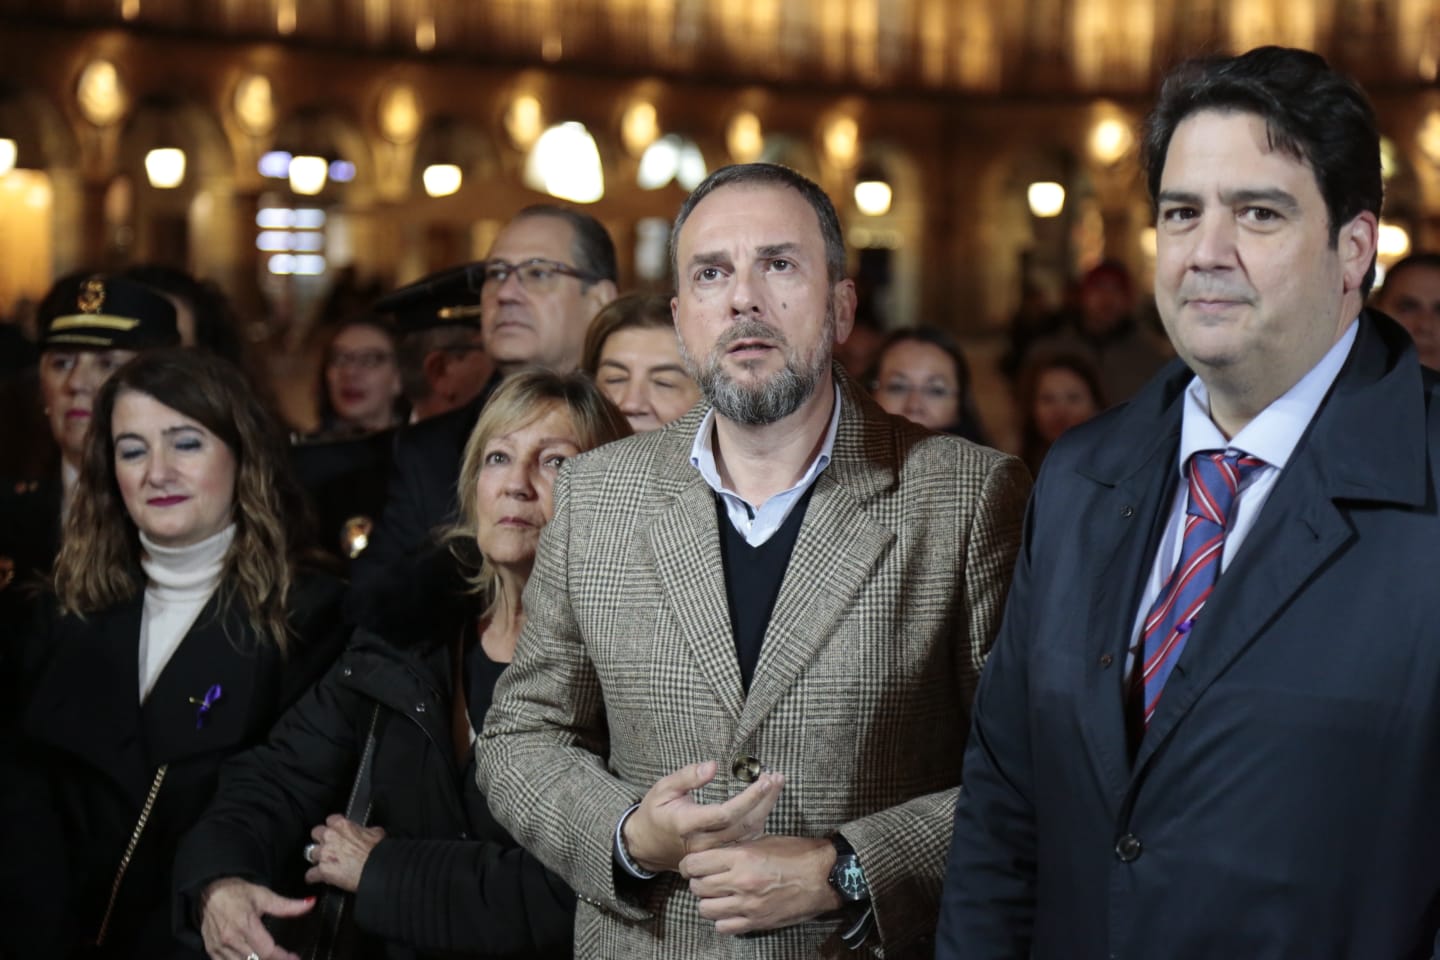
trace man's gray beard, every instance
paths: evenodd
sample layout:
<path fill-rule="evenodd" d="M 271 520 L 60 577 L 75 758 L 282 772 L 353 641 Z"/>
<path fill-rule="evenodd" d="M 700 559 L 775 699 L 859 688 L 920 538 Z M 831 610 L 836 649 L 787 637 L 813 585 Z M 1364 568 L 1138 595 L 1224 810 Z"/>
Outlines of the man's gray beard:
<path fill-rule="evenodd" d="M 681 340 L 680 347 L 682 358 L 705 398 L 718 414 L 733 422 L 753 426 L 770 425 L 794 413 L 814 392 L 829 363 L 829 356 L 821 349 L 809 365 L 793 355 L 787 340 L 779 330 L 763 321 L 753 319 L 737 322 L 716 344 L 702 368 L 696 364 Z M 721 365 L 727 346 L 737 340 L 751 338 L 769 340 L 778 344 L 785 357 L 785 366 L 767 381 L 753 385 L 742 385 L 730 377 Z M 834 319 L 828 306 L 824 329 L 832 341 Z"/>

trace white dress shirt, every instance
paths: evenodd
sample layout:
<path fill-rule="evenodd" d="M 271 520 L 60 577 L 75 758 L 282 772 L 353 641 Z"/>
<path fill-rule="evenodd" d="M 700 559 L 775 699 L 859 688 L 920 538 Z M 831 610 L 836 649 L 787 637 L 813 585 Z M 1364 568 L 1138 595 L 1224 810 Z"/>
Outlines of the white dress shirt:
<path fill-rule="evenodd" d="M 1210 417 L 1208 390 L 1197 376 L 1185 389 L 1180 445 L 1176 465 L 1180 478 L 1163 535 L 1146 583 L 1132 630 L 1126 674 L 1134 662 L 1134 652 L 1141 639 L 1145 619 L 1181 557 L 1188 495 L 1187 466 L 1190 456 L 1200 451 L 1215 450 L 1251 455 L 1265 461 L 1239 486 L 1226 533 L 1220 569 L 1223 573 L 1253 527 L 1276 482 L 1349 356 L 1358 332 L 1358 321 L 1352 323 L 1319 362 L 1282 396 L 1276 399 L 1229 441 Z"/>
<path fill-rule="evenodd" d="M 690 459 L 710 487 L 722 498 L 732 525 L 753 548 L 767 542 L 783 524 L 796 504 L 830 462 L 838 429 L 841 403 L 840 387 L 836 384 L 834 390 L 834 407 L 821 449 L 801 479 L 792 487 L 771 497 L 759 506 L 750 505 L 740 496 L 725 486 L 719 475 L 714 454 L 715 412 L 712 407 L 703 418 L 692 446 Z"/>

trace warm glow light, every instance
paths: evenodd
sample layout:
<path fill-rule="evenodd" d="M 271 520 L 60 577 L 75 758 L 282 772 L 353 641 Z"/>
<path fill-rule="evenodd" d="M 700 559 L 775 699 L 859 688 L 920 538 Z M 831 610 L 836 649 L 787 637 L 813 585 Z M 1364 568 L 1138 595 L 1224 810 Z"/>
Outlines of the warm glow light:
<path fill-rule="evenodd" d="M 0 139 L 0 178 L 12 171 L 15 167 L 18 152 L 16 140 L 11 139 Z"/>
<path fill-rule="evenodd" d="M 1057 216 L 1064 210 L 1065 190 L 1061 184 L 1054 182 L 1034 182 L 1029 185 L 1027 192 L 1029 208 L 1033 215 L 1039 218 L 1052 218 Z"/>
<path fill-rule="evenodd" d="M 852 166 L 857 156 L 859 138 L 858 123 L 850 116 L 839 116 L 832 120 L 826 127 L 823 134 L 823 141 L 825 149 L 832 161 L 841 166 L 846 167 Z"/>
<path fill-rule="evenodd" d="M 682 188 L 688 191 L 693 191 L 705 178 L 707 174 L 707 169 L 703 154 L 697 144 L 692 141 L 685 141 L 680 149 L 676 179 Z"/>
<path fill-rule="evenodd" d="M 647 101 L 636 101 L 624 113 L 621 125 L 622 139 L 627 150 L 634 156 L 641 156 L 660 134 L 657 111 L 654 105 Z"/>
<path fill-rule="evenodd" d="M 1402 227 L 1382 221 L 1379 226 L 1377 241 L 1377 255 L 1389 259 L 1397 259 L 1404 256 L 1409 252 L 1411 244 L 1408 232 Z"/>
<path fill-rule="evenodd" d="M 442 197 L 455 194 L 460 188 L 463 180 L 462 170 L 458 165 L 450 164 L 433 164 L 426 167 L 422 175 L 422 179 L 425 191 L 431 197 Z"/>
<path fill-rule="evenodd" d="M 527 158 L 524 179 L 528 186 L 559 198 L 579 203 L 596 202 L 604 196 L 604 176 L 599 151 L 594 139 L 582 123 L 572 121 L 550 127 L 539 138 Z"/>
<path fill-rule="evenodd" d="M 271 84 L 266 75 L 250 74 L 241 78 L 235 89 L 233 97 L 233 107 L 236 118 L 245 132 L 252 136 L 263 136 L 269 133 L 275 123 L 275 114 Z"/>
<path fill-rule="evenodd" d="M 294 156 L 290 163 L 288 173 L 290 187 L 296 193 L 304 195 L 315 195 L 322 191 L 328 179 L 328 163 L 324 158 L 316 156 Z"/>
<path fill-rule="evenodd" d="M 77 86 L 77 101 L 83 115 L 96 126 L 109 126 L 119 119 L 125 109 L 125 92 L 116 67 L 107 60 L 97 60 L 90 63 L 81 74 Z"/>
<path fill-rule="evenodd" d="M 433 16 L 425 15 L 418 20 L 415 31 L 415 44 L 417 49 L 423 52 L 428 52 L 434 49 L 436 42 L 436 28 Z"/>
<path fill-rule="evenodd" d="M 1099 122 L 1092 130 L 1089 143 L 1091 154 L 1099 162 L 1107 165 L 1115 163 L 1123 157 L 1133 144 L 1133 136 L 1128 126 L 1118 119 L 1109 118 Z"/>
<path fill-rule="evenodd" d="M 742 111 L 733 116 L 727 126 L 726 139 L 727 149 L 732 159 L 738 163 L 749 163 L 758 160 L 763 152 L 764 144 L 762 126 L 758 116 L 749 111 Z"/>
<path fill-rule="evenodd" d="M 140 11 L 140 0 L 122 0 L 120 8 L 122 19 L 129 21 L 136 19 L 139 15 Z"/>
<path fill-rule="evenodd" d="M 182 149 L 171 147 L 151 149 L 146 155 L 144 161 L 148 179 L 152 187 L 159 189 L 170 189 L 178 187 L 183 181 L 186 167 L 186 155 Z"/>
<path fill-rule="evenodd" d="M 1427 115 L 1423 124 L 1416 137 L 1417 144 L 1430 162 L 1440 167 L 1440 110 L 1432 110 Z"/>
<path fill-rule="evenodd" d="M 1388 184 L 1398 170 L 1398 150 L 1393 140 L 1385 136 L 1380 136 L 1380 156 L 1382 181 Z"/>
<path fill-rule="evenodd" d="M 660 189 L 674 180 L 679 170 L 681 139 L 674 135 L 668 135 L 651 144 L 645 151 L 641 159 L 637 173 L 637 185 L 646 190 Z"/>
<path fill-rule="evenodd" d="M 1150 259 L 1154 259 L 1157 254 L 1157 231 L 1155 227 L 1145 227 L 1140 231 L 1139 238 L 1141 248 L 1143 253 Z"/>
<path fill-rule="evenodd" d="M 534 96 L 526 94 L 515 98 L 507 109 L 504 120 L 506 130 L 512 141 L 519 149 L 528 150 L 535 144 L 543 129 L 543 113 L 540 101 Z"/>
<path fill-rule="evenodd" d="M 869 216 L 880 216 L 889 212 L 892 202 L 892 189 L 889 183 L 879 180 L 865 180 L 857 183 L 854 189 L 854 198 L 857 207 L 862 214 Z"/>
<path fill-rule="evenodd" d="M 296 0 L 277 0 L 276 17 L 276 24 L 277 32 L 283 35 L 289 35 L 295 32 L 297 24 L 297 7 Z"/>
<path fill-rule="evenodd" d="M 413 142 L 421 128 L 422 115 L 418 94 L 409 84 L 398 83 L 390 86 L 382 94 L 379 106 L 379 123 L 382 134 L 392 143 L 403 144 Z"/>

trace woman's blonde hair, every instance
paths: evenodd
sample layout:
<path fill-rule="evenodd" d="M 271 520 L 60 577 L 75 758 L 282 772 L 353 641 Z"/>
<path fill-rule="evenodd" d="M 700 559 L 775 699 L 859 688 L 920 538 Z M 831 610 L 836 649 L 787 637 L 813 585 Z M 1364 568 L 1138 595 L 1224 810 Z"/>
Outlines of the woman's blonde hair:
<path fill-rule="evenodd" d="M 111 376 L 98 392 L 84 455 L 53 574 L 53 584 L 62 610 L 83 616 L 103 610 L 134 597 L 145 585 L 137 527 L 127 511 L 116 480 L 112 421 L 117 396 L 127 391 L 143 394 L 204 426 L 228 447 L 237 463 L 232 512 L 236 532 L 223 564 L 218 595 L 221 618 L 231 602 L 238 602 L 256 636 L 286 652 L 289 635 L 286 608 L 295 575 L 295 559 L 307 542 L 308 518 L 301 490 L 290 472 L 287 440 L 281 427 L 264 408 L 237 367 L 201 349 L 173 348 L 143 352 Z"/>
<path fill-rule="evenodd" d="M 632 434 L 627 419 L 587 376 L 578 371 L 562 375 L 543 368 L 528 367 L 508 375 L 488 400 L 466 443 L 458 484 L 460 519 L 445 535 L 454 556 L 476 573 L 467 577 L 473 593 L 491 599 L 498 576 L 475 544 L 479 516 L 477 485 L 486 447 L 493 439 L 518 431 L 558 407 L 565 409 L 574 425 L 577 444 L 582 452 Z"/>

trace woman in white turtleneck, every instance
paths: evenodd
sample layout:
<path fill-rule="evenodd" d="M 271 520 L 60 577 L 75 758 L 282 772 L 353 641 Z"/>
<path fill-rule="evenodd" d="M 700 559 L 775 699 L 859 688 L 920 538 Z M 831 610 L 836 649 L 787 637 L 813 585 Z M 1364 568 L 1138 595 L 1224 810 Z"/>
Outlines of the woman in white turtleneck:
<path fill-rule="evenodd" d="M 12 694 L 24 701 L 21 728 L 0 738 L 0 830 L 0 955 L 8 957 L 200 957 L 174 939 L 170 873 L 176 842 L 214 795 L 222 760 L 262 739 L 277 716 L 330 664 L 343 642 L 339 581 L 300 568 L 303 501 L 289 474 L 285 437 L 234 367 L 204 352 L 167 349 L 143 353 L 116 372 L 99 392 L 54 575 L 54 597 L 26 643 Z"/>

